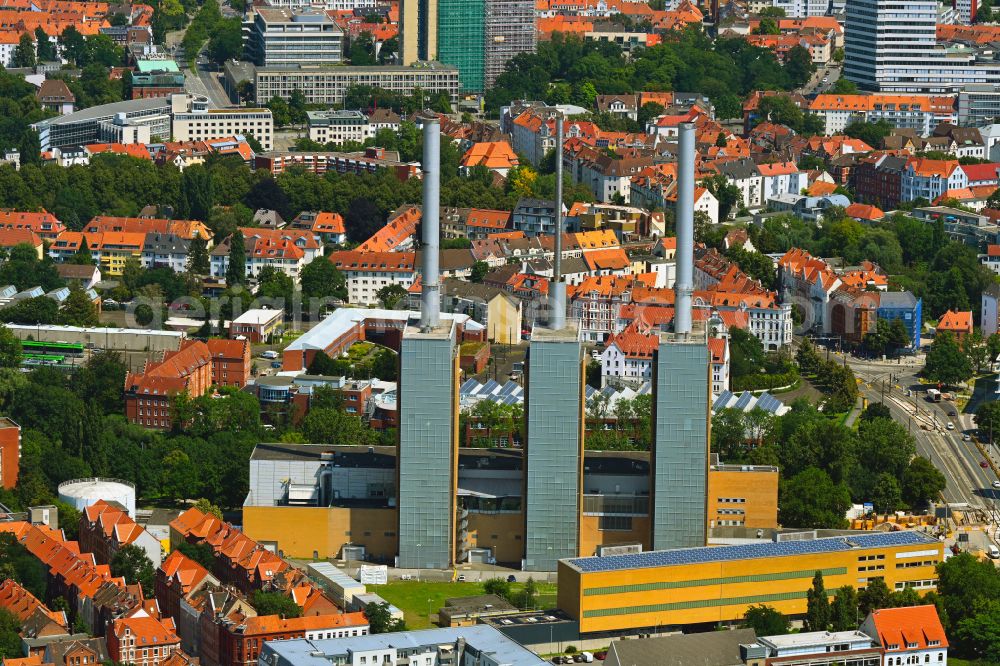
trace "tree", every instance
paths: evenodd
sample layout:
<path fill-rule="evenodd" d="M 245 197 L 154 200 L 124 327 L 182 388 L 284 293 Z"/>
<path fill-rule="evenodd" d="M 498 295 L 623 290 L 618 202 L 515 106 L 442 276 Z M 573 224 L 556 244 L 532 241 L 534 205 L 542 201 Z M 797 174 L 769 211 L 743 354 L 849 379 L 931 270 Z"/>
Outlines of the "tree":
<path fill-rule="evenodd" d="M 71 289 L 69 295 L 64 302 L 61 310 L 58 315 L 59 323 L 72 326 L 89 327 L 96 327 L 99 323 L 99 315 L 95 304 L 82 288 L 74 285 Z"/>
<path fill-rule="evenodd" d="M 842 528 L 846 526 L 845 514 L 851 505 L 850 493 L 845 484 L 835 484 L 828 474 L 822 470 L 811 467 L 780 484 L 779 507 L 781 524 L 788 527 L 807 528 Z"/>
<path fill-rule="evenodd" d="M 226 270 L 226 283 L 230 286 L 238 284 L 244 284 L 246 280 L 246 258 L 245 243 L 243 233 L 238 229 L 230 236 L 229 261 Z"/>
<path fill-rule="evenodd" d="M 892 417 L 890 409 L 882 403 L 872 402 L 865 409 L 860 416 L 860 420 L 865 421 L 873 420 L 879 418 L 892 420 Z"/>
<path fill-rule="evenodd" d="M 959 622 L 954 632 L 961 654 L 968 658 L 978 660 L 982 663 L 995 664 L 1000 663 L 1000 604 L 995 601 L 979 609 L 973 616 L 965 618 Z"/>
<path fill-rule="evenodd" d="M 405 622 L 401 619 L 396 619 L 392 617 L 388 603 L 384 602 L 370 602 L 364 607 L 364 612 L 369 624 L 369 630 L 371 634 L 377 634 L 393 632 L 405 631 L 406 627 Z"/>
<path fill-rule="evenodd" d="M 871 146 L 875 148 L 881 148 L 884 144 L 884 139 L 894 131 L 894 126 L 886 120 L 883 119 L 873 123 L 861 121 L 856 121 L 851 123 L 845 128 L 844 133 L 851 137 L 859 139 Z"/>
<path fill-rule="evenodd" d="M 34 31 L 36 46 L 36 56 L 38 62 L 50 62 L 57 59 L 55 45 L 41 26 L 39 26 Z"/>
<path fill-rule="evenodd" d="M 858 604 L 860 613 L 865 616 L 876 610 L 889 607 L 891 603 L 891 592 L 884 581 L 881 577 L 869 579 L 866 587 L 858 595 Z"/>
<path fill-rule="evenodd" d="M 306 122 L 306 117 L 307 105 L 306 98 L 302 90 L 296 87 L 292 91 L 289 97 L 288 105 L 291 123 L 300 124 Z"/>
<path fill-rule="evenodd" d="M 797 86 L 805 85 L 816 70 L 816 66 L 808 50 L 797 43 L 786 54 L 784 67 L 789 76 L 790 80 Z"/>
<path fill-rule="evenodd" d="M 872 490 L 871 499 L 876 513 L 885 514 L 894 512 L 902 502 L 900 485 L 895 477 L 887 473 L 880 473 L 876 479 Z"/>
<path fill-rule="evenodd" d="M 980 561 L 970 553 L 963 552 L 938 565 L 938 584 L 937 591 L 943 603 L 947 620 L 952 626 L 958 626 L 964 619 L 977 615 L 979 611 L 1000 598 L 1000 572 L 991 560 Z"/>
<path fill-rule="evenodd" d="M 484 593 L 495 595 L 505 599 L 508 599 L 510 595 L 510 584 L 507 580 L 498 577 L 488 579 L 484 583 Z"/>
<path fill-rule="evenodd" d="M 992 442 L 995 433 L 1000 434 L 1000 401 L 994 400 L 981 402 L 975 413 L 975 421 L 981 436 L 988 438 Z"/>
<path fill-rule="evenodd" d="M 902 499 L 913 508 L 921 508 L 926 506 L 927 502 L 939 496 L 946 486 L 945 476 L 927 459 L 919 456 L 912 459 L 903 476 L 901 490 Z"/>
<path fill-rule="evenodd" d="M 350 201 L 344 216 L 345 224 L 348 240 L 358 243 L 364 242 L 384 225 L 385 217 L 382 211 L 370 199 L 358 197 Z"/>
<path fill-rule="evenodd" d="M 29 33 L 25 32 L 20 36 L 18 44 L 14 49 L 11 58 L 11 67 L 29 68 L 34 66 L 36 61 L 36 57 L 34 41 Z"/>
<path fill-rule="evenodd" d="M 5 308 L 0 313 L 0 321 L 31 325 L 56 324 L 59 316 L 59 307 L 56 301 L 46 296 L 41 296 L 23 300 Z"/>
<path fill-rule="evenodd" d="M 275 615 L 282 616 L 286 618 L 294 618 L 301 617 L 302 613 L 302 608 L 291 598 L 280 592 L 267 592 L 260 590 L 256 590 L 253 594 L 250 600 L 252 605 L 259 616 Z"/>
<path fill-rule="evenodd" d="M 830 621 L 834 632 L 851 630 L 858 627 L 858 596 L 853 586 L 845 585 L 838 589 L 834 599 L 830 606 Z"/>
<path fill-rule="evenodd" d="M 787 634 L 790 630 L 790 622 L 787 617 L 773 607 L 761 604 L 748 608 L 744 614 L 742 626 L 753 629 L 757 636 L 770 636 Z"/>
<path fill-rule="evenodd" d="M 830 625 L 831 617 L 831 611 L 827 594 L 825 590 L 822 572 L 816 571 L 811 588 L 807 592 L 807 607 L 805 621 L 805 626 L 808 631 L 826 631 Z"/>
<path fill-rule="evenodd" d="M 206 220 L 210 215 L 214 202 L 213 181 L 208 170 L 202 164 L 195 164 L 184 169 L 182 177 L 182 189 L 185 199 L 187 215 L 193 219 Z"/>
<path fill-rule="evenodd" d="M 0 327 L 0 367 L 5 368 L 16 368 L 20 366 L 22 359 L 22 346 L 20 341 L 8 327 Z"/>
<path fill-rule="evenodd" d="M 127 584 L 140 584 L 145 595 L 152 595 L 155 574 L 153 564 L 143 549 L 133 544 L 127 544 L 119 549 L 111 559 L 110 568 L 113 576 L 125 578 Z"/>
<path fill-rule="evenodd" d="M 343 275 L 331 262 L 324 258 L 318 258 L 305 266 L 300 275 L 300 283 L 302 294 L 305 299 L 306 310 L 311 314 L 317 314 L 334 300 L 346 301 L 348 296 L 346 286 L 346 280 Z M 316 298 L 316 302 L 309 301 Z"/>
<path fill-rule="evenodd" d="M 283 271 L 273 266 L 265 266 L 258 275 L 258 297 L 272 299 L 283 307 L 290 308 L 294 293 L 294 280 Z"/>
<path fill-rule="evenodd" d="M 473 265 L 471 270 L 470 281 L 474 283 L 482 283 L 489 270 L 489 265 L 484 261 L 476 261 Z"/>
<path fill-rule="evenodd" d="M 777 21 L 773 17 L 764 17 L 759 21 L 758 25 L 752 32 L 752 34 L 765 35 L 778 35 L 780 32 Z"/>
<path fill-rule="evenodd" d="M 381 287 L 376 293 L 376 297 L 384 309 L 395 309 L 402 299 L 407 296 L 407 292 L 406 288 L 396 283 Z"/>
<path fill-rule="evenodd" d="M 989 350 L 984 341 L 980 330 L 977 328 L 963 338 L 960 346 L 968 358 L 974 374 L 980 374 L 989 363 Z"/>
<path fill-rule="evenodd" d="M 757 337 L 739 328 L 733 328 L 730 332 L 730 372 L 733 377 L 740 377 L 753 374 L 758 374 L 763 371 L 764 363 L 764 352 L 763 345 Z"/>
<path fill-rule="evenodd" d="M 338 445 L 366 445 L 375 443 L 376 433 L 372 430 L 357 416 L 338 409 L 326 408 L 311 408 L 302 421 L 301 431 L 308 441 L 312 443 Z"/>
<path fill-rule="evenodd" d="M 858 86 L 852 81 L 843 77 L 839 77 L 830 90 L 832 94 L 849 95 L 854 94 L 858 94 Z M 843 51 L 838 48 L 835 54 L 839 53 L 842 61 L 843 57 Z"/>
<path fill-rule="evenodd" d="M 5 659 L 18 659 L 23 656 L 21 639 L 20 635 L 21 627 L 21 623 L 15 615 L 5 608 L 0 609 L 0 656 Z"/>
<path fill-rule="evenodd" d="M 208 54 L 211 60 L 220 65 L 231 59 L 238 58 L 242 51 L 242 44 L 241 23 L 238 17 L 221 20 L 215 28 L 209 39 Z"/>
<path fill-rule="evenodd" d="M 351 64 L 357 66 L 362 65 L 367 66 L 376 64 L 375 49 L 372 33 L 368 31 L 364 31 L 351 39 L 349 59 Z"/>
<path fill-rule="evenodd" d="M 177 550 L 187 557 L 197 562 L 207 569 L 211 571 L 213 567 L 215 559 L 213 547 L 207 543 L 192 543 L 184 541 L 177 546 Z"/>
<path fill-rule="evenodd" d="M 63 57 L 70 62 L 76 65 L 81 65 L 86 64 L 87 50 L 87 46 L 86 41 L 81 33 L 76 28 L 71 25 L 64 30 L 60 36 L 59 41 Z"/>
<path fill-rule="evenodd" d="M 223 516 L 221 509 L 210 501 L 204 498 L 200 498 L 194 503 L 193 508 L 200 510 L 202 513 L 213 516 L 221 520 Z"/>
<path fill-rule="evenodd" d="M 968 358 L 962 351 L 954 336 L 947 330 L 936 335 L 926 358 L 924 373 L 929 379 L 948 385 L 953 385 L 964 381 L 972 376 L 972 368 Z"/>
<path fill-rule="evenodd" d="M 187 268 L 190 273 L 201 276 L 207 275 L 210 271 L 210 262 L 206 240 L 199 235 L 193 238 L 190 243 L 189 250 L 188 264 Z"/>

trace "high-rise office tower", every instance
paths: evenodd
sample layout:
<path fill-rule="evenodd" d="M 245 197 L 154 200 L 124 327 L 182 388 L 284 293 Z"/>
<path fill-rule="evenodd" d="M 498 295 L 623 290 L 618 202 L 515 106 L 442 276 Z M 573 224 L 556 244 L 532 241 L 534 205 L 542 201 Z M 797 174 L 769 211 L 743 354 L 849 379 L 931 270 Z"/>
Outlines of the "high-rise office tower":
<path fill-rule="evenodd" d="M 484 84 L 486 89 L 492 87 L 508 61 L 518 54 L 535 52 L 537 45 L 537 35 L 535 19 L 535 8 L 533 0 L 485 0 L 485 49 Z"/>
<path fill-rule="evenodd" d="M 548 327 L 535 326 L 527 358 L 525 405 L 526 426 L 525 467 L 526 527 L 524 569 L 554 571 L 559 559 L 577 557 L 580 549 L 579 519 L 581 514 L 585 417 L 585 365 L 578 324 L 566 321 L 566 285 L 561 275 L 562 215 L 561 207 L 557 207 L 553 277 L 549 291 Z M 562 160 L 556 160 L 556 201 L 562 201 Z M 556 151 L 561 154 L 563 142 L 563 118 L 556 116 Z"/>
<path fill-rule="evenodd" d="M 653 395 L 651 475 L 651 545 L 654 550 L 703 546 L 707 543 L 707 482 L 709 467 L 710 389 L 710 358 L 705 331 L 693 332 L 691 306 L 693 287 L 693 240 L 695 129 L 693 124 L 685 123 L 680 126 L 679 139 L 677 206 L 677 279 L 675 283 L 675 304 L 674 333 L 662 333 L 653 364 Z"/>
<path fill-rule="evenodd" d="M 458 359 L 455 320 L 441 321 L 438 275 L 439 230 L 440 126 L 437 118 L 424 120 L 423 186 L 424 190 L 421 315 L 419 321 L 411 321 L 404 330 L 400 354 L 400 378 L 398 394 L 399 436 L 398 467 L 399 527 L 399 566 L 406 568 L 449 568 L 455 560 L 458 441 Z"/>
<path fill-rule="evenodd" d="M 399 25 L 400 57 L 402 65 L 410 65 L 419 61 L 438 60 L 438 0 L 400 0 L 399 7 L 400 14 Z"/>
<path fill-rule="evenodd" d="M 437 3 L 435 11 L 437 18 L 436 60 L 457 67 L 460 73 L 460 87 L 463 92 L 483 92 L 492 86 L 510 59 L 521 52 L 534 52 L 536 48 L 536 32 L 533 0 L 433 0 Z"/>
<path fill-rule="evenodd" d="M 438 0 L 438 41 L 437 58 L 440 62 L 457 67 L 459 71 L 460 90 L 464 92 L 480 92 L 484 90 L 484 41 L 485 21 L 484 0 Z"/>
<path fill-rule="evenodd" d="M 863 89 L 886 92 L 906 93 L 954 94 L 973 87 L 1000 84 L 1000 66 L 981 48 L 948 48 L 943 44 L 938 44 L 936 35 L 937 3 L 929 0 L 847 0 L 846 8 L 844 76 Z"/>

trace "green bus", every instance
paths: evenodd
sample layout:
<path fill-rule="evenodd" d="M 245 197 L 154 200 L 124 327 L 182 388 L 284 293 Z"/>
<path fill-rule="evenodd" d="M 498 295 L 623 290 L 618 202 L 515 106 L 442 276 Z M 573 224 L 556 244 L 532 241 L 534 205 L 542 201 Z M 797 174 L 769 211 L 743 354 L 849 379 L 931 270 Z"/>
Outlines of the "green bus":
<path fill-rule="evenodd" d="M 63 355 L 82 356 L 84 352 L 84 348 L 83 344 L 75 343 L 53 342 L 49 342 L 26 340 L 21 342 L 24 353 Z"/>

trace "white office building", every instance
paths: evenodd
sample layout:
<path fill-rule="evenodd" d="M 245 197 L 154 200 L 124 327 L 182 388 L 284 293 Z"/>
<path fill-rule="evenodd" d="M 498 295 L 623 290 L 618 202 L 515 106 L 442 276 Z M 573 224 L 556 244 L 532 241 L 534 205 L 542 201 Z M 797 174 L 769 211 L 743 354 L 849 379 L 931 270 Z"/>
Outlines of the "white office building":
<path fill-rule="evenodd" d="M 308 66 L 335 65 L 342 61 L 344 36 L 341 28 L 323 11 L 318 9 L 257 7 L 253 12 L 246 41 L 246 57 L 259 66 L 279 67 L 295 65 Z"/>
<path fill-rule="evenodd" d="M 240 108 L 210 109 L 208 99 L 204 97 L 182 94 L 173 94 L 170 99 L 172 119 L 171 126 L 173 139 L 180 142 L 199 141 L 237 136 L 241 135 L 245 137 L 252 135 L 261 145 L 265 152 L 273 149 L 273 114 L 268 108 Z"/>
<path fill-rule="evenodd" d="M 1000 82 L 1000 63 L 977 55 L 972 48 L 953 45 L 946 46 L 937 44 L 938 3 L 934 0 L 900 0 L 890 3 L 873 0 L 847 0 L 846 12 L 844 76 L 863 89 L 887 92 L 919 92 L 954 93 L 969 85 Z"/>

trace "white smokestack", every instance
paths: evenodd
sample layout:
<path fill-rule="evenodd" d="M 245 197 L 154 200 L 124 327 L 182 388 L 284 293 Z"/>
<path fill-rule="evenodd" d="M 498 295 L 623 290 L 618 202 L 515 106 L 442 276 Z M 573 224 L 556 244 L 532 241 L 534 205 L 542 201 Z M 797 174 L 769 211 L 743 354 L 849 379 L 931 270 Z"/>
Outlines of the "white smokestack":
<path fill-rule="evenodd" d="M 562 279 L 561 262 L 563 223 L 562 201 L 563 197 L 563 145 L 564 141 L 563 130 L 563 114 L 557 111 L 555 119 L 556 133 L 555 162 L 555 174 L 556 178 L 555 193 L 555 236 L 553 278 L 550 284 L 549 294 L 550 310 L 549 324 L 551 329 L 560 330 L 565 327 L 566 311 L 566 286 Z"/>
<path fill-rule="evenodd" d="M 423 184 L 422 231 L 422 256 L 421 328 L 428 329 L 438 325 L 440 316 L 439 263 L 440 145 L 440 129 L 439 118 L 424 118 L 423 125 L 423 157 L 422 162 Z"/>
<path fill-rule="evenodd" d="M 674 329 L 678 337 L 685 338 L 690 334 L 692 327 L 692 318 L 691 305 L 693 289 L 694 236 L 695 142 L 695 125 L 691 123 L 682 123 L 679 128 L 679 142 L 677 192 L 677 203 L 675 211 L 675 222 L 677 241 L 677 278 L 675 286 L 675 306 Z"/>

